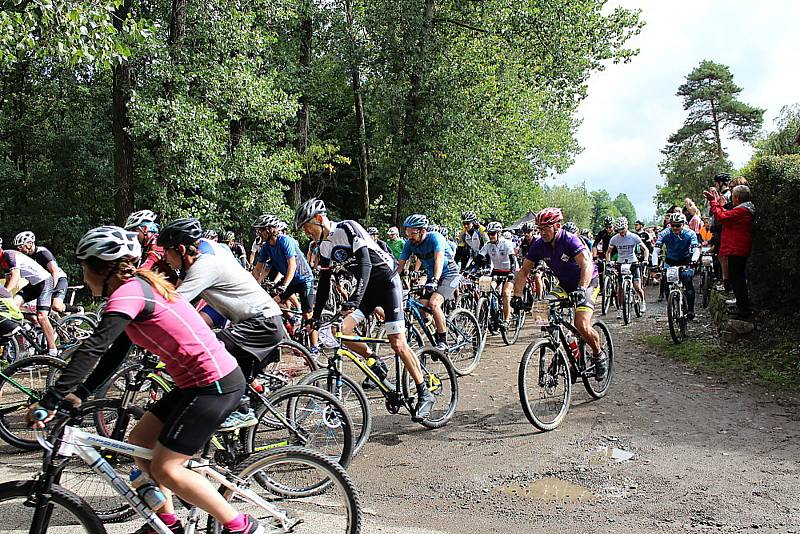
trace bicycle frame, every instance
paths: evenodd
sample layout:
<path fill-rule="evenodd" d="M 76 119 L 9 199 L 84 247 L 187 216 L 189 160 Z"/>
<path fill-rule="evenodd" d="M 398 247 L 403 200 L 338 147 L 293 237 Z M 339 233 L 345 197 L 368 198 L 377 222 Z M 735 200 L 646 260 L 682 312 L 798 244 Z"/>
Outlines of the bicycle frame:
<path fill-rule="evenodd" d="M 54 454 L 65 457 L 78 456 L 97 474 L 129 503 L 134 510 L 155 530 L 162 534 L 171 534 L 171 531 L 146 504 L 94 447 L 96 446 L 130 457 L 152 460 L 152 450 L 83 431 L 76 427 L 65 425 L 58 449 L 43 437 L 41 431 L 37 431 L 37 440 L 46 451 L 45 456 L 44 482 L 48 485 L 52 483 L 56 474 L 52 469 L 52 458 Z M 199 461 L 191 459 L 186 463 L 186 467 L 225 487 L 243 499 L 266 510 L 288 532 L 293 522 L 286 514 L 248 488 L 241 488 L 211 466 L 208 459 L 204 457 Z M 185 533 L 194 534 L 201 510 L 194 506 L 190 512 Z M 47 514 L 46 509 L 36 509 L 32 530 L 41 531 L 42 514 Z M 59 433 L 57 428 L 54 435 Z"/>
<path fill-rule="evenodd" d="M 423 304 L 409 293 L 406 303 L 406 310 L 410 312 L 412 316 L 417 322 L 428 341 L 432 345 L 436 344 L 433 335 L 430 330 L 426 325 L 422 312 L 432 314 L 432 308 Z M 446 326 L 449 331 L 451 328 L 456 331 L 461 339 L 465 340 L 470 338 L 456 325 L 452 323 L 445 318 Z M 465 341 L 461 341 L 452 345 L 448 345 L 447 353 L 456 351 L 468 343 Z M 410 322 L 407 318 L 405 326 L 410 327 Z"/>
<path fill-rule="evenodd" d="M 573 324 L 563 318 L 560 308 L 572 306 L 571 302 L 567 299 L 550 300 L 550 322 L 547 326 L 542 326 L 541 329 L 556 347 L 560 347 L 566 354 L 569 361 L 574 369 L 578 371 L 578 376 L 582 378 L 589 376 L 594 372 L 594 366 L 589 367 L 585 367 L 583 360 L 578 361 L 569 346 L 565 332 L 565 329 L 575 336 L 580 346 L 584 352 L 588 345 L 581 334 Z"/>

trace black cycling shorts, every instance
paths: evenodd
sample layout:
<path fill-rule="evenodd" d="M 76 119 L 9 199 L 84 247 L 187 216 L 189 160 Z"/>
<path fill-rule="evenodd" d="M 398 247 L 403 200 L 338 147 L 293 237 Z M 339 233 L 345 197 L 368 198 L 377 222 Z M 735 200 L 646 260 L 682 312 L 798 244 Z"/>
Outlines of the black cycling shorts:
<path fill-rule="evenodd" d="M 390 278 L 380 277 L 371 277 L 366 288 L 364 295 L 358 309 L 353 314 L 353 318 L 359 323 L 372 314 L 377 306 L 384 310 L 384 326 L 388 335 L 405 332 L 405 322 L 403 310 L 403 292 L 402 283 L 398 274 L 394 273 Z"/>
<path fill-rule="evenodd" d="M 287 299 L 296 293 L 301 306 L 301 310 L 305 313 L 311 312 L 313 309 L 314 303 L 313 280 L 309 279 L 308 281 L 298 280 L 297 281 L 293 280 L 281 295 Z"/>
<path fill-rule="evenodd" d="M 158 440 L 166 448 L 177 453 L 190 456 L 202 449 L 220 425 L 238 406 L 245 389 L 245 381 L 241 370 L 237 368 L 226 376 L 211 385 L 199 388 L 175 389 L 169 392 L 150 407 L 149 411 L 164 424 Z"/>
<path fill-rule="evenodd" d="M 36 299 L 36 308 L 37 312 L 49 312 L 51 307 L 53 291 L 53 279 L 49 277 L 34 285 L 29 284 L 24 287 L 17 294 L 22 298 L 23 302 L 28 302 Z"/>
<path fill-rule="evenodd" d="M 224 329 L 217 332 L 217 338 L 222 341 L 228 351 L 245 371 L 245 376 L 249 377 L 254 362 L 262 366 L 279 360 L 280 354 L 278 346 L 287 336 L 281 316 L 266 317 L 259 315 L 231 325 Z"/>
<path fill-rule="evenodd" d="M 52 299 L 61 299 L 63 300 L 65 296 L 68 289 L 68 277 L 60 277 L 56 283 L 52 293 Z"/>

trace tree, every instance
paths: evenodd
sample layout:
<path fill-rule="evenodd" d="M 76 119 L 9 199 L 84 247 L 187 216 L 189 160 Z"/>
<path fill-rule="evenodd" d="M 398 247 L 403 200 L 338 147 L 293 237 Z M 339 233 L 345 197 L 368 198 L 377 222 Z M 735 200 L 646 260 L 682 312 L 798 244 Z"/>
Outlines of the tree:
<path fill-rule="evenodd" d="M 613 204 L 617 209 L 621 215 L 626 217 L 631 225 L 631 227 L 637 218 L 636 212 L 634 206 L 628 198 L 626 194 L 621 193 L 614 199 Z"/>
<path fill-rule="evenodd" d="M 593 203 L 592 208 L 591 227 L 594 231 L 598 231 L 603 228 L 604 218 L 608 216 L 617 217 L 621 215 L 621 213 L 611 200 L 609 193 L 604 190 L 590 192 Z"/>

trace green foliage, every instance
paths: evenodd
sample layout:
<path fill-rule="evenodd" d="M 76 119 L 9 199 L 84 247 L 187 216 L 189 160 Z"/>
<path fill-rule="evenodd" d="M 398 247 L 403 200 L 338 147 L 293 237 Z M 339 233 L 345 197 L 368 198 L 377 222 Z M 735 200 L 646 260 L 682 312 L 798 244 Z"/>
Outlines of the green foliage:
<path fill-rule="evenodd" d="M 604 218 L 608 216 L 616 218 L 622 214 L 612 201 L 607 191 L 603 190 L 591 192 L 593 203 L 591 222 L 590 226 L 595 233 L 603 228 Z"/>
<path fill-rule="evenodd" d="M 784 106 L 781 110 L 779 115 L 775 120 L 776 130 L 770 133 L 763 139 L 756 143 L 756 150 L 753 156 L 753 161 L 762 156 L 775 155 L 800 154 L 800 145 L 796 141 L 800 132 L 800 104 L 795 104 L 790 106 Z"/>
<path fill-rule="evenodd" d="M 538 202 L 534 204 L 536 212 L 542 208 L 550 206 L 560 207 L 564 213 L 565 221 L 571 221 L 576 223 L 579 228 L 590 227 L 593 213 L 593 195 L 587 191 L 585 185 L 573 187 L 563 186 L 548 187 L 544 188 L 542 199 Z"/>
<path fill-rule="evenodd" d="M 617 209 L 621 215 L 626 217 L 632 227 L 637 218 L 636 212 L 634 206 L 628 198 L 626 194 L 620 192 L 614 200 L 613 204 Z"/>

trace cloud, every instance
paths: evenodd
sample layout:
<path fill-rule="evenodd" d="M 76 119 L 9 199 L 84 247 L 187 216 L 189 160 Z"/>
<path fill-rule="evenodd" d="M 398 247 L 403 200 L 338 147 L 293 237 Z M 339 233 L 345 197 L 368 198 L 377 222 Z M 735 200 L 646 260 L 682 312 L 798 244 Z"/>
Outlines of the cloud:
<path fill-rule="evenodd" d="M 793 0 L 773 0 L 765 3 L 725 0 L 656 2 L 652 0 L 620 0 L 616 5 L 642 9 L 646 27 L 629 45 L 640 49 L 640 54 L 628 65 L 609 65 L 607 70 L 591 76 L 588 96 L 580 106 L 579 114 L 583 121 L 578 131 L 578 140 L 584 149 L 568 172 L 555 179 L 559 183 L 575 184 L 585 182 L 590 189 L 607 189 L 612 197 L 626 192 L 641 216 L 650 216 L 656 211 L 652 198 L 662 181 L 657 168 L 667 137 L 681 126 L 686 115 L 675 92 L 688 73 L 705 58 L 730 66 L 737 85 L 743 88 L 740 98 L 745 102 L 765 109 L 765 129 L 770 130 L 781 107 L 800 101 L 800 69 L 796 68 L 796 29 L 800 14 L 800 2 Z M 752 150 L 749 146 L 730 141 L 725 145 L 736 165 L 741 166 L 749 160 Z"/>

